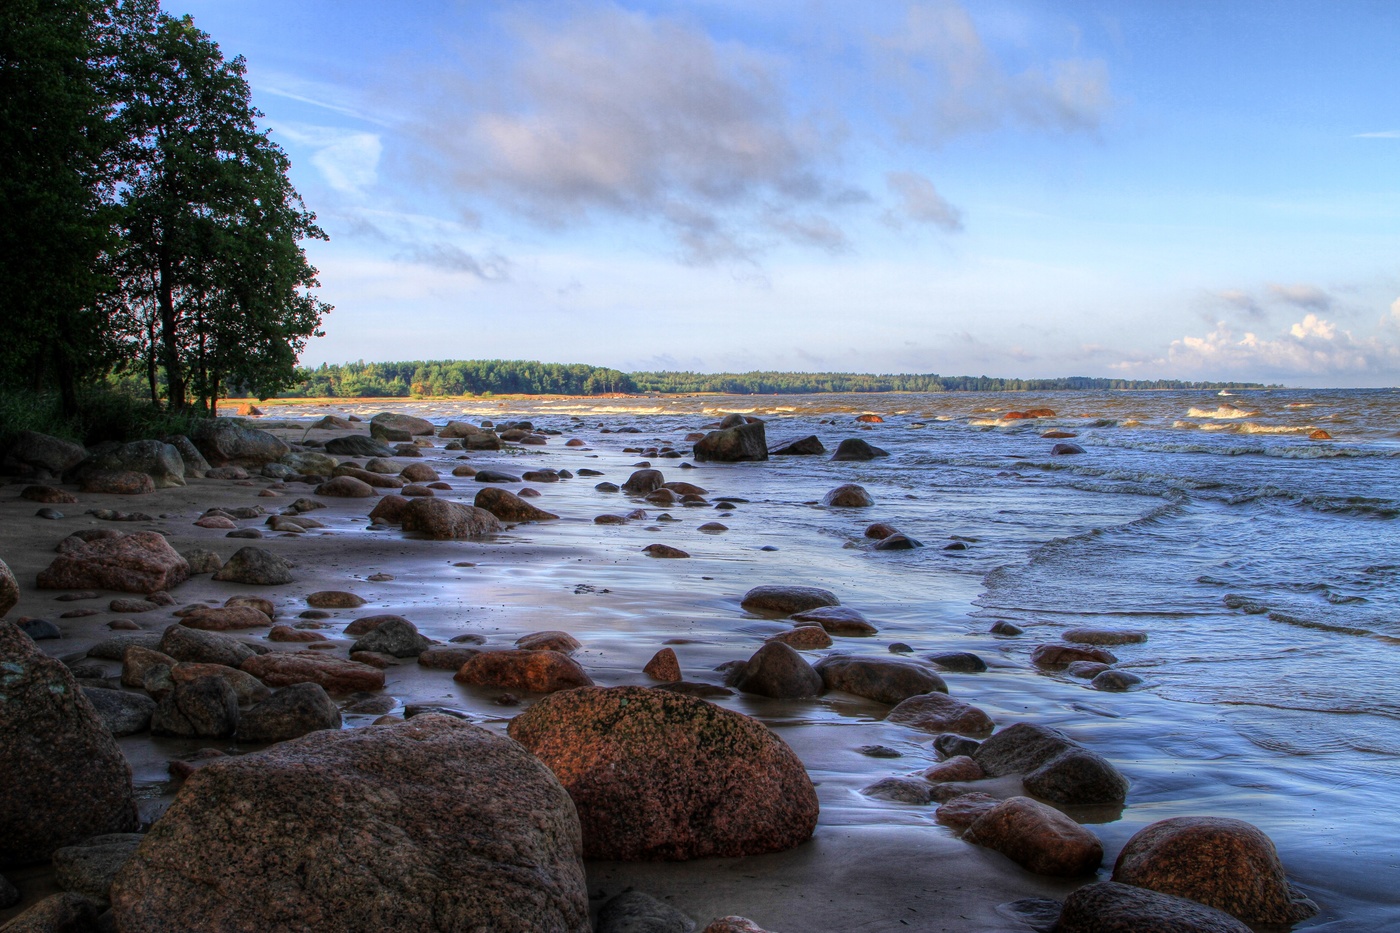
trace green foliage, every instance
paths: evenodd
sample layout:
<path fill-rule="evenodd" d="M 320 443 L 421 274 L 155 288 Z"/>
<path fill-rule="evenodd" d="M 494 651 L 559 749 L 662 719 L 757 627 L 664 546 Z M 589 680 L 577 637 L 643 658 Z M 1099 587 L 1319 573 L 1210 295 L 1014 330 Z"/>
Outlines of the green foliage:
<path fill-rule="evenodd" d="M 1173 380 L 1137 380 L 1100 378 L 1080 376 L 1037 379 L 1024 379 L 981 376 L 942 376 L 935 374 L 800 373 L 764 372 L 707 374 L 688 372 L 641 372 L 631 374 L 639 392 L 681 393 L 778 394 L 891 392 L 1022 391 L 1075 390 L 1131 390 L 1229 388 L 1259 388 L 1256 383 L 1214 383 Z"/>
<path fill-rule="evenodd" d="M 99 385 L 87 387 L 79 393 L 77 410 L 66 414 L 57 393 L 35 393 L 25 390 L 0 390 L 0 449 L 6 448 L 20 431 L 31 430 L 89 445 L 107 441 L 126 441 L 190 433 L 203 415 L 194 411 L 174 412 L 157 407 L 142 397 L 111 387 Z"/>

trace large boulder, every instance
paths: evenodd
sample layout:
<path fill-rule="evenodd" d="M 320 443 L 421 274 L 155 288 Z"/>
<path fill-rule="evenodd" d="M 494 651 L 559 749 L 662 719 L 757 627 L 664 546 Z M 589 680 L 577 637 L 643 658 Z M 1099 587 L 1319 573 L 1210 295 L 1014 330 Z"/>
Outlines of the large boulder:
<path fill-rule="evenodd" d="M 818 587 L 789 585 L 765 585 L 752 588 L 746 593 L 741 602 L 742 609 L 758 614 L 785 616 L 816 608 L 839 605 L 839 600 L 832 592 Z"/>
<path fill-rule="evenodd" d="M 238 699 L 233 687 L 224 679 L 218 676 L 204 675 L 189 681 L 174 683 L 172 688 L 161 700 L 152 718 L 151 729 L 154 734 L 190 738 L 221 738 L 233 736 L 238 722 Z"/>
<path fill-rule="evenodd" d="M 151 698 L 141 693 L 131 691 L 86 686 L 81 688 L 84 695 L 93 707 L 104 727 L 117 738 L 146 731 L 149 727 L 157 705 Z"/>
<path fill-rule="evenodd" d="M 853 508 L 871 507 L 875 503 L 868 492 L 862 486 L 855 484 L 845 484 L 828 492 L 823 498 L 822 503 L 830 507 Z"/>
<path fill-rule="evenodd" d="M 177 623 L 168 627 L 159 638 L 158 649 L 160 653 L 180 662 L 207 664 L 219 664 L 235 668 L 258 653 L 254 648 L 232 637 L 211 632 L 192 629 Z"/>
<path fill-rule="evenodd" d="M 314 683 L 302 683 L 283 688 L 240 715 L 237 727 L 237 739 L 241 742 L 279 742 L 299 737 L 314 731 L 341 728 L 342 722 L 340 711 L 322 686 Z"/>
<path fill-rule="evenodd" d="M 990 777 L 1020 773 L 1026 789 L 1038 797 L 1064 805 L 1121 805 L 1126 799 L 1129 783 L 1109 761 L 1057 730 L 1029 723 L 1017 723 L 1000 731 L 979 746 L 973 757 Z"/>
<path fill-rule="evenodd" d="M 20 597 L 20 591 L 18 583 L 11 570 L 4 562 L 0 560 L 0 618 L 8 613 L 17 603 Z"/>
<path fill-rule="evenodd" d="M 392 457 L 394 452 L 390 447 L 365 435 L 355 434 L 330 439 L 325 444 L 324 450 L 329 454 L 340 456 L 363 457 Z"/>
<path fill-rule="evenodd" d="M 492 513 L 474 506 L 467 506 L 441 498 L 414 498 L 403 508 L 401 524 L 404 531 L 418 533 L 430 538 L 443 540 L 483 537 L 503 530 L 503 525 Z"/>
<path fill-rule="evenodd" d="M 769 452 L 770 456 L 804 456 L 819 455 L 825 453 L 826 449 L 817 436 L 809 434 L 809 436 L 770 448 Z"/>
<path fill-rule="evenodd" d="M 561 652 L 550 650 L 507 649 L 495 651 L 484 651 L 468 659 L 453 677 L 461 683 L 502 689 L 546 693 L 592 685 L 593 681 L 578 663 Z"/>
<path fill-rule="evenodd" d="M 293 451 L 284 455 L 278 462 L 294 470 L 299 474 L 306 475 L 331 475 L 338 465 L 338 461 L 333 457 L 318 451 Z"/>
<path fill-rule="evenodd" d="M 284 687 L 302 683 L 317 683 L 331 694 L 345 694 L 357 691 L 374 691 L 384 688 L 385 676 L 383 671 L 370 665 L 329 656 L 321 651 L 289 652 L 276 652 L 250 657 L 242 662 L 241 669 L 257 678 L 270 687 Z"/>
<path fill-rule="evenodd" d="M 1265 833 L 1245 821 L 1220 817 L 1176 817 L 1153 823 L 1136 833 L 1120 851 L 1111 880 L 1205 903 L 1248 923 L 1290 925 L 1317 914 L 1318 906 L 1290 886 L 1274 845 Z"/>
<path fill-rule="evenodd" d="M 820 695 L 823 688 L 823 677 L 793 648 L 779 640 L 765 643 L 734 676 L 731 684 L 742 692 L 781 699 L 809 698 Z"/>
<path fill-rule="evenodd" d="M 868 461 L 880 457 L 889 456 L 888 451 L 870 444 L 862 439 L 853 438 L 841 441 L 830 460 L 835 461 Z"/>
<path fill-rule="evenodd" d="M 482 429 L 471 423 L 455 421 L 450 421 L 438 432 L 438 436 L 445 439 L 459 439 L 466 438 L 483 433 Z"/>
<path fill-rule="evenodd" d="M 169 590 L 188 579 L 191 571 L 188 562 L 156 531 L 143 531 L 114 537 L 108 537 L 77 544 L 59 554 L 49 566 L 38 574 L 36 582 L 39 589 L 105 589 L 139 593 L 150 593 Z"/>
<path fill-rule="evenodd" d="M 221 760 L 195 771 L 122 871 L 110 891 L 117 928 L 126 933 L 154 933 L 178 929 L 239 930 L 316 929 L 363 933 L 479 930 L 497 933 L 589 933 L 588 906 L 577 817 L 563 788 L 546 767 L 513 741 L 449 716 L 426 714 L 399 724 L 314 733 L 258 753 Z"/>
<path fill-rule="evenodd" d="M 276 462 L 291 450 L 286 443 L 268 432 L 248 427 L 230 419 L 216 418 L 200 422 L 192 432 L 191 440 L 213 467 L 232 465 L 247 468 L 261 468 L 264 464 Z"/>
<path fill-rule="evenodd" d="M 382 412 L 372 417 L 370 421 L 371 425 L 377 425 L 394 430 L 407 432 L 411 436 L 432 436 L 437 428 L 430 422 L 424 419 L 400 413 Z"/>
<path fill-rule="evenodd" d="M 497 487 L 489 487 L 479 490 L 474 499 L 474 504 L 477 508 L 486 510 L 503 522 L 518 523 L 556 519 L 560 516 L 535 507 L 511 492 Z"/>
<path fill-rule="evenodd" d="M 1102 862 L 1103 848 L 1096 836 L 1056 809 L 1027 797 L 1012 797 L 1001 802 L 978 817 L 964 835 L 964 840 L 998 851 L 1033 873 L 1058 877 L 1079 877 L 1093 873 Z"/>
<path fill-rule="evenodd" d="M 138 825 L 130 768 L 112 734 L 105 727 L 66 666 L 44 655 L 27 635 L 12 623 L 0 620 L 0 744 L 0 868 L 46 860 L 57 848 L 102 833 L 133 831 Z"/>
<path fill-rule="evenodd" d="M 937 691 L 910 697 L 898 703 L 887 715 L 886 721 L 934 734 L 951 733 L 979 738 L 990 734 L 995 727 L 993 721 L 984 710 Z"/>
<path fill-rule="evenodd" d="M 360 637 L 351 648 L 352 653 L 362 651 L 377 652 L 399 658 L 417 657 L 433 643 L 429 639 L 422 635 L 411 621 L 397 616 L 389 616 Z"/>
<path fill-rule="evenodd" d="M 935 692 L 947 693 L 947 686 L 941 677 L 922 666 L 910 661 L 891 658 L 871 658 L 831 655 L 818 662 L 815 667 L 827 689 L 841 691 L 892 705 L 897 704 L 910 697 Z"/>
<path fill-rule="evenodd" d="M 6 464 L 21 467 L 29 471 L 52 477 L 59 477 L 67 470 L 76 465 L 88 456 L 87 450 L 79 444 L 37 432 L 26 430 L 17 434 L 6 456 Z"/>
<path fill-rule="evenodd" d="M 663 473 L 655 469 L 640 469 L 633 472 L 620 488 L 623 492 L 630 495 L 645 495 L 661 488 L 665 482 Z"/>
<path fill-rule="evenodd" d="M 293 581 L 290 564 L 278 555 L 265 549 L 246 545 L 237 551 L 213 576 L 213 580 L 263 586 L 285 585 Z"/>
<path fill-rule="evenodd" d="M 750 461 L 764 461 L 769 459 L 764 424 L 759 421 L 743 425 L 710 432 L 694 444 L 693 453 L 696 460 L 702 462 L 710 461 L 727 462 Z"/>
<path fill-rule="evenodd" d="M 1053 933 L 1191 933 L 1252 933 L 1251 928 L 1224 912 L 1197 902 L 1134 886 L 1110 882 L 1098 882 L 1078 888 L 1065 900 Z"/>
<path fill-rule="evenodd" d="M 816 826 L 819 805 L 813 785 L 797 756 L 759 721 L 689 696 L 641 687 L 594 688 L 558 692 L 541 700 L 510 723 L 509 733 L 551 768 L 571 795 L 582 823 L 585 858 L 633 860 L 683 860 L 716 856 L 739 856 L 786 850 L 808 839 Z"/>
<path fill-rule="evenodd" d="M 92 477 L 102 474 L 133 472 L 149 475 L 158 489 L 185 485 L 185 463 L 177 448 L 165 442 L 153 440 L 143 440 L 107 447 L 95 452 L 65 472 L 65 482 L 84 484 Z"/>
<path fill-rule="evenodd" d="M 163 440 L 177 450 L 184 464 L 184 475 L 185 479 L 196 478 L 202 478 L 212 467 L 186 434 L 167 435 Z"/>

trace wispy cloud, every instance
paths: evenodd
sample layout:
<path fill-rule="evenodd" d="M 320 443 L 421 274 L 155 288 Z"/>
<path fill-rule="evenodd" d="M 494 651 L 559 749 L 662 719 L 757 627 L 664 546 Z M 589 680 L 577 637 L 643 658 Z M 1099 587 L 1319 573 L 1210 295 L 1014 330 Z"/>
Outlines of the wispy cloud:
<path fill-rule="evenodd" d="M 1329 310 L 1333 302 L 1332 296 L 1319 287 L 1304 283 L 1290 285 L 1268 284 L 1268 291 L 1272 297 L 1282 302 L 1307 310 L 1322 312 Z"/>
<path fill-rule="evenodd" d="M 950 233 L 959 232 L 963 229 L 963 213 L 939 194 L 931 180 L 921 174 L 903 171 L 886 173 L 886 184 L 898 199 L 897 204 L 886 212 L 884 220 L 892 226 L 902 226 L 906 221 L 933 226 Z"/>
<path fill-rule="evenodd" d="M 445 243 L 415 244 L 408 250 L 406 258 L 418 263 L 453 272 L 465 273 L 487 282 L 501 282 L 510 280 L 511 261 L 497 253 L 478 257 L 453 244 Z"/>
<path fill-rule="evenodd" d="M 1372 138 L 1395 139 L 1400 139 L 1400 130 L 1389 130 L 1385 131 L 1379 131 L 1353 134 L 1352 138 Z"/>
<path fill-rule="evenodd" d="M 384 150 L 380 134 L 331 127 L 283 122 L 276 129 L 290 141 L 312 149 L 311 162 L 331 188 L 344 194 L 359 195 L 377 182 L 379 161 Z"/>

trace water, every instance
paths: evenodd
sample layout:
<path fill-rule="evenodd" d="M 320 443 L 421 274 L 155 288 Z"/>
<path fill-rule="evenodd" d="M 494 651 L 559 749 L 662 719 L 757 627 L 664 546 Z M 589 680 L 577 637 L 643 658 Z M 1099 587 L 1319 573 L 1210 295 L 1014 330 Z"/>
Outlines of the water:
<path fill-rule="evenodd" d="M 1028 719 L 1062 728 L 1114 760 L 1134 783 L 1122 818 L 1095 825 L 1111 858 L 1136 829 L 1169 815 L 1212 814 L 1247 818 L 1272 835 L 1292 878 L 1324 908 L 1308 928 L 1334 930 L 1400 928 L 1394 893 L 1400 885 L 1400 811 L 1392 800 L 1400 776 L 1400 575 L 1400 390 L 1278 390 L 1221 394 L 1189 392 L 636 398 L 393 403 L 392 407 L 437 421 L 524 418 L 588 442 L 586 452 L 551 445 L 471 459 L 514 466 L 593 467 L 620 483 L 639 456 L 622 450 L 674 443 L 723 412 L 764 417 L 770 444 L 816 433 L 830 449 L 848 436 L 888 449 L 890 457 L 862 464 L 800 456 L 679 471 L 679 460 L 653 460 L 668 476 L 750 500 L 723 518 L 730 532 L 710 536 L 695 530 L 714 510 L 670 508 L 680 523 L 599 527 L 590 518 L 640 504 L 594 491 L 592 478 L 545 486 L 539 504 L 564 520 L 520 529 L 478 548 L 467 595 L 441 584 L 416 596 L 428 630 L 445 599 L 494 632 L 567 628 L 586 644 L 580 659 L 600 683 L 643 682 L 635 673 L 664 641 L 674 639 L 689 679 L 723 661 L 746 656 L 782 625 L 748 618 L 736 606 L 744 590 L 762 583 L 795 582 L 826 586 L 880 625 L 875 639 L 838 639 L 836 650 L 886 656 L 891 641 L 908 642 L 919 655 L 941 650 L 974 650 L 992 666 L 984 675 L 947 675 L 952 693 L 985 709 L 1001 724 Z M 932 824 L 928 810 L 863 798 L 858 789 L 883 775 L 915 772 L 932 760 L 925 736 L 882 723 L 883 706 L 849 700 L 779 702 L 739 696 L 721 702 L 769 721 L 795 747 L 820 785 L 824 824 Z M 1145 629 L 1149 641 L 1112 650 L 1146 685 L 1129 694 L 1103 694 L 1068 676 L 1037 673 L 1027 663 L 1031 648 L 1082 625 Z M 876 520 L 889 522 L 928 546 L 905 552 L 874 552 L 861 532 Z M 817 505 L 826 491 L 848 481 L 867 487 L 877 506 L 859 511 Z M 690 562 L 651 561 L 639 549 L 658 539 L 693 553 Z M 877 762 L 853 751 L 876 741 L 902 748 L 905 759 Z M 1073 433 L 1084 454 L 1052 457 L 1050 429 Z M 994 638 L 986 629 L 1003 618 L 1027 629 L 1021 639 Z M 1053 408 L 1055 417 L 1007 421 L 1006 411 Z M 313 411 L 373 413 L 383 406 L 350 402 Z M 272 407 L 270 417 L 312 417 L 306 406 Z M 879 413 L 884 423 L 860 425 L 854 415 Z M 1320 428 L 1335 439 L 1309 439 Z"/>

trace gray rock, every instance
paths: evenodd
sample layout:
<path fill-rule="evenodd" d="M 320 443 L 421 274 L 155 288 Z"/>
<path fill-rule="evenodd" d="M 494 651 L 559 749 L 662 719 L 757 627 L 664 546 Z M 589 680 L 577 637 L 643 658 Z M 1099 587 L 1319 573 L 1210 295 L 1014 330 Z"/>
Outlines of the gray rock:
<path fill-rule="evenodd" d="M 104 929 L 99 923 L 99 913 L 103 907 L 101 903 L 75 893 L 53 894 L 41 900 L 1 928 L 6 933 L 98 933 Z"/>
<path fill-rule="evenodd" d="M 371 426 L 378 426 L 403 432 L 410 435 L 409 440 L 413 436 L 433 436 L 437 428 L 430 421 L 420 418 L 400 413 L 386 412 L 381 412 L 372 417 L 370 421 Z"/>
<path fill-rule="evenodd" d="M 239 716 L 236 739 L 241 742 L 276 742 L 296 738 L 321 729 L 339 729 L 342 723 L 340 711 L 323 688 L 316 683 L 302 683 L 283 688 Z"/>
<path fill-rule="evenodd" d="M 746 611 L 768 615 L 790 615 L 811 609 L 839 605 L 839 600 L 831 591 L 815 587 L 787 585 L 766 585 L 752 588 L 744 595 L 741 605 Z"/>
<path fill-rule="evenodd" d="M 941 677 L 914 662 L 891 658 L 872 658 L 831 655 L 818 662 L 815 667 L 827 689 L 841 691 L 891 705 L 897 704 L 910 697 L 935 692 L 948 693 L 947 685 Z"/>
<path fill-rule="evenodd" d="M 27 618 L 21 620 L 17 620 L 15 624 L 27 635 L 34 640 L 53 640 L 62 638 L 62 633 L 56 624 L 49 620 L 38 618 Z"/>
<path fill-rule="evenodd" d="M 978 656 L 968 652 L 951 652 L 927 656 L 928 660 L 949 671 L 964 673 L 978 673 L 987 671 L 987 664 Z"/>
<path fill-rule="evenodd" d="M 83 483 L 98 474 L 134 472 L 148 475 L 158 489 L 185 485 L 185 464 L 177 448 L 161 441 L 145 440 L 100 449 L 64 473 L 65 482 Z"/>
<path fill-rule="evenodd" d="M 1017 723 L 998 732 L 983 742 L 972 756 L 990 777 L 1021 773 L 1027 790 L 1039 797 L 1064 805 L 1095 804 L 1119 805 L 1125 801 L 1130 784 L 1110 762 L 1057 730 L 1028 723 Z"/>
<path fill-rule="evenodd" d="M 1251 928 L 1223 911 L 1194 901 L 1134 886 L 1112 882 L 1099 882 L 1080 887 L 1066 899 L 1054 927 L 1055 933 L 1208 933 L 1252 933 Z"/>
<path fill-rule="evenodd" d="M 0 620 L 0 658 L 4 658 L 4 675 L 0 679 L 0 868 L 46 860 L 55 849 L 95 834 L 136 829 L 137 819 L 129 766 L 111 733 L 105 728 L 68 669 L 57 660 L 46 657 L 29 638 L 10 623 Z"/>
<path fill-rule="evenodd" d="M 127 647 L 136 646 L 158 651 L 162 636 L 158 633 L 148 633 L 142 632 L 111 636 L 95 644 L 88 652 L 88 657 L 119 661 L 123 660 Z"/>
<path fill-rule="evenodd" d="M 180 434 L 165 437 L 164 442 L 174 447 L 179 453 L 184 464 L 184 475 L 186 479 L 195 478 L 201 478 L 211 467 L 199 450 L 187 436 Z"/>
<path fill-rule="evenodd" d="M 93 837 L 77 844 L 58 849 L 53 856 L 56 883 L 66 891 L 82 895 L 105 904 L 108 900 L 108 892 L 114 879 L 144 837 L 138 833 L 113 833 Z"/>
<path fill-rule="evenodd" d="M 1091 685 L 1094 689 L 1109 692 L 1124 692 L 1141 685 L 1143 681 L 1140 676 L 1121 670 L 1110 669 L 1099 672 L 1092 678 Z"/>
<path fill-rule="evenodd" d="M 923 805 L 929 804 L 932 799 L 932 788 L 928 782 L 916 778 L 888 777 L 877 781 L 861 790 L 862 795 L 896 802 Z"/>
<path fill-rule="evenodd" d="M 59 476 L 88 456 L 87 450 L 79 444 L 37 432 L 25 430 L 18 433 L 6 456 L 7 461 L 53 477 Z"/>
<path fill-rule="evenodd" d="M 711 462 L 767 461 L 768 455 L 765 428 L 762 422 L 757 421 L 743 425 L 710 432 L 694 444 L 694 458 L 700 462 Z"/>
<path fill-rule="evenodd" d="M 233 465 L 251 469 L 260 469 L 264 464 L 277 461 L 289 452 L 288 445 L 270 433 L 247 427 L 231 419 L 213 418 L 199 423 L 193 431 L 192 441 L 213 467 Z"/>
<path fill-rule="evenodd" d="M 365 457 L 389 457 L 393 455 L 392 449 L 382 443 L 364 435 L 355 434 L 331 439 L 327 441 L 324 449 L 329 454 L 340 456 Z"/>
<path fill-rule="evenodd" d="M 819 439 L 813 434 L 788 443 L 775 446 L 769 449 L 770 456 L 789 456 L 818 455 L 826 453 L 826 449 Z"/>
<path fill-rule="evenodd" d="M 339 462 L 334 457 L 315 451 L 295 451 L 285 454 L 277 463 L 286 467 L 298 474 L 307 475 L 332 475 Z"/>
<path fill-rule="evenodd" d="M 223 560 L 217 553 L 203 548 L 192 548 L 181 553 L 190 566 L 190 575 L 219 572 L 223 565 Z"/>
<path fill-rule="evenodd" d="M 235 638 L 215 632 L 199 630 L 176 624 L 168 627 L 162 635 L 156 637 L 155 644 L 141 647 L 149 647 L 173 658 L 177 661 L 218 664 L 236 668 L 249 658 L 261 652 L 252 646 Z"/>
<path fill-rule="evenodd" d="M 849 508 L 869 507 L 874 504 L 873 500 L 864 488 L 856 484 L 845 484 L 830 491 L 823 498 L 822 503 L 830 507 Z"/>
<path fill-rule="evenodd" d="M 152 716 L 157 706 L 156 702 L 145 695 L 123 690 L 84 686 L 81 691 L 92 705 L 102 723 L 114 736 L 119 737 L 144 732 L 150 727 Z"/>
<path fill-rule="evenodd" d="M 399 617 L 391 617 L 374 628 L 358 639 L 351 648 L 352 652 L 364 651 L 379 652 L 399 658 L 417 657 L 433 643 L 420 633 L 412 622 Z"/>
<path fill-rule="evenodd" d="M 691 933 L 697 925 L 692 919 L 680 911 L 640 891 L 626 891 L 608 900 L 599 911 L 595 933 Z"/>
<path fill-rule="evenodd" d="M 888 452 L 880 448 L 874 446 L 859 438 L 842 440 L 830 460 L 835 461 L 868 461 L 880 457 L 889 456 Z"/>
<path fill-rule="evenodd" d="M 823 678 L 796 650 L 781 642 L 767 642 L 750 658 L 743 668 L 737 670 L 732 685 L 743 692 L 781 699 L 814 697 L 821 694 L 823 686 Z"/>
<path fill-rule="evenodd" d="M 236 692 L 225 679 L 213 676 L 203 676 L 187 682 L 176 682 L 173 689 L 162 699 L 153 716 L 151 726 L 152 734 L 191 738 L 225 738 L 235 735 L 238 719 L 238 705 Z"/>
<path fill-rule="evenodd" d="M 214 580 L 264 586 L 285 585 L 293 581 L 290 565 L 279 556 L 265 549 L 246 545 L 236 552 L 213 577 Z"/>

